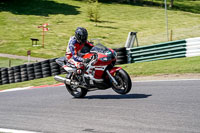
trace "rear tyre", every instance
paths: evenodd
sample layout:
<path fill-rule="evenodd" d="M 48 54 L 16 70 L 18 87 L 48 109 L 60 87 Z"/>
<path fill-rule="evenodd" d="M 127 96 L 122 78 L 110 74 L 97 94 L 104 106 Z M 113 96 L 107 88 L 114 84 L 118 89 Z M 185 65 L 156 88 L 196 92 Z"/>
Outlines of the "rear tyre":
<path fill-rule="evenodd" d="M 82 98 L 86 96 L 87 92 L 88 91 L 84 88 L 78 87 L 73 85 L 69 85 L 65 84 L 66 88 L 70 94 L 76 98 Z"/>
<path fill-rule="evenodd" d="M 114 83 L 112 83 L 112 89 L 119 94 L 126 94 L 130 91 L 132 87 L 132 83 L 130 78 L 128 74 L 125 70 L 121 69 L 118 71 L 117 71 L 115 76 L 113 76 L 118 83 L 117 85 Z"/>

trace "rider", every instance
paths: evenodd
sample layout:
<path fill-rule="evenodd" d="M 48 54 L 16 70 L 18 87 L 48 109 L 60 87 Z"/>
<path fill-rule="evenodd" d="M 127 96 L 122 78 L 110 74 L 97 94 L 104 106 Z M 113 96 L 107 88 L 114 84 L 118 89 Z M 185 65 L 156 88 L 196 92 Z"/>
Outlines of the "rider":
<path fill-rule="evenodd" d="M 77 29 L 75 31 L 75 36 L 74 36 L 70 38 L 66 52 L 66 55 L 63 57 L 61 57 L 57 59 L 56 60 L 57 63 L 66 70 L 67 66 L 66 67 L 66 63 L 68 63 L 68 60 L 72 58 L 74 61 L 79 62 L 87 63 L 91 60 L 89 59 L 84 59 L 80 56 L 84 55 L 80 53 L 83 47 L 87 45 L 87 46 L 92 47 L 93 47 L 93 44 L 92 44 L 87 41 L 88 35 L 88 33 L 86 29 L 82 27 L 77 27 Z M 71 77 L 71 73 L 69 73 L 67 77 L 68 78 L 70 78 Z"/>

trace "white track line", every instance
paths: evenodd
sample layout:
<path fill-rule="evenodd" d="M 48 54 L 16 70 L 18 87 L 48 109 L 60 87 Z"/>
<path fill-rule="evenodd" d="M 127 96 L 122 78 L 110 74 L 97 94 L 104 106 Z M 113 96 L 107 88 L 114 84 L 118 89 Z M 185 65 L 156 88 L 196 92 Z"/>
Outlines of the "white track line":
<path fill-rule="evenodd" d="M 0 91 L 0 93 L 7 92 L 17 91 L 30 89 L 32 86 L 28 86 L 30 87 L 17 88 L 9 89 Z"/>
<path fill-rule="evenodd" d="M 24 130 L 20 130 L 10 129 L 0 128 L 0 133 L 42 133 L 40 132 L 28 131 Z"/>
<path fill-rule="evenodd" d="M 53 87 L 60 86 L 64 86 L 64 84 L 57 84 L 53 85 L 46 85 L 36 86 L 32 86 L 19 88 L 15 88 L 3 90 L 0 90 L 0 93 L 5 92 L 10 92 L 23 90 L 36 89 L 40 88 Z"/>

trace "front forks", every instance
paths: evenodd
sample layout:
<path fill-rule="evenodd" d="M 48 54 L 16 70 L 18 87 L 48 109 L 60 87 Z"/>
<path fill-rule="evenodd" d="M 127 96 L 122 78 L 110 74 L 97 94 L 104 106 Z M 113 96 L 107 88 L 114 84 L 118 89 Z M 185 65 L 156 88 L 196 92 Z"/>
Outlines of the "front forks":
<path fill-rule="evenodd" d="M 115 83 L 114 84 L 118 85 L 118 83 L 115 79 L 110 73 L 107 69 L 106 72 L 108 75 L 111 81 Z"/>

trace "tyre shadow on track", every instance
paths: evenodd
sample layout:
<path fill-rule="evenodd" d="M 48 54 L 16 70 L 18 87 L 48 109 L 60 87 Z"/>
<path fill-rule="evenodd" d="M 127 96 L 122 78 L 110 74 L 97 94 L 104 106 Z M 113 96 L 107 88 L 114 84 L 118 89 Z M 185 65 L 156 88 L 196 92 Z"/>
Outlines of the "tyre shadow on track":
<path fill-rule="evenodd" d="M 85 99 L 135 99 L 148 98 L 148 97 L 153 95 L 149 94 L 127 94 L 125 95 L 98 95 L 86 96 Z"/>

